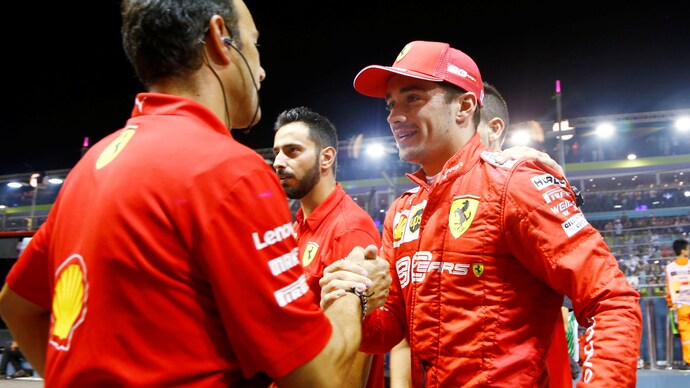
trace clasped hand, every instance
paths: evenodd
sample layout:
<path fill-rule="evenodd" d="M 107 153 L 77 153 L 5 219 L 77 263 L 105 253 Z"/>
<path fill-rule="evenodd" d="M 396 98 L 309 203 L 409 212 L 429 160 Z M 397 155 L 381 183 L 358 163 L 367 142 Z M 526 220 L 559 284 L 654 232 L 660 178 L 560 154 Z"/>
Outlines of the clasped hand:
<path fill-rule="evenodd" d="M 365 292 L 369 296 L 367 302 L 368 307 L 367 314 L 384 305 L 387 297 L 389 288 L 392 281 L 389 262 L 382 258 L 377 256 L 377 247 L 371 244 L 365 248 L 355 247 L 346 258 L 337 261 L 325 268 L 320 284 L 321 288 L 321 308 L 326 309 L 336 300 L 354 287 L 359 292 Z"/>

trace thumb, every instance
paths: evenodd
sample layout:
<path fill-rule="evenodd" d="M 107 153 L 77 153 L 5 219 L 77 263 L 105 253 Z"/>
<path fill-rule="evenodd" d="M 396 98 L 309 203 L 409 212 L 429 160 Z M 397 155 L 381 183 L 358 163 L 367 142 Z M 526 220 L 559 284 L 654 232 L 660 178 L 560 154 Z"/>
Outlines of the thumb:
<path fill-rule="evenodd" d="M 375 260 L 377 256 L 378 249 L 375 245 L 371 244 L 372 245 L 367 246 L 364 251 L 364 258 L 368 260 Z"/>

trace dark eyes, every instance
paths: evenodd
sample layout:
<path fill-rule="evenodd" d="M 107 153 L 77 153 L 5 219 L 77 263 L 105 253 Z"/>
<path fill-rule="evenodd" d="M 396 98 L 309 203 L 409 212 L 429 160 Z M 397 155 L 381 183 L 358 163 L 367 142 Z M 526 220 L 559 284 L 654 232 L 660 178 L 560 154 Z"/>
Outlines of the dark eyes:
<path fill-rule="evenodd" d="M 405 95 L 404 100 L 406 104 L 410 104 L 421 99 L 418 95 L 412 94 L 410 94 L 406 96 Z M 391 111 L 395 106 L 395 102 L 391 101 L 387 102 L 385 107 L 387 111 Z"/>
<path fill-rule="evenodd" d="M 274 150 L 274 156 L 276 156 L 282 151 L 286 156 L 290 157 L 295 155 L 299 153 L 301 150 L 300 148 L 295 146 L 296 147 L 289 147 L 283 150 L 278 149 Z"/>

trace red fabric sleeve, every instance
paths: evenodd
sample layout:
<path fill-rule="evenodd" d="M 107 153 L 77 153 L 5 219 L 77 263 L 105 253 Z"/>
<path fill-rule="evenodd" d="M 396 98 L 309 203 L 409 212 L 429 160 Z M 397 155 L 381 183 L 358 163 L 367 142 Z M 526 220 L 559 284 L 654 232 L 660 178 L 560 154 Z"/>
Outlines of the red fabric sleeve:
<path fill-rule="evenodd" d="M 301 266 L 295 257 L 292 268 L 276 271 L 271 262 L 297 254 L 296 242 L 292 233 L 291 220 L 287 206 L 278 206 L 284 199 L 284 194 L 275 177 L 275 173 L 265 168 L 243 176 L 230 193 L 230 198 L 216 211 L 214 221 L 207 227 L 216 232 L 209 235 L 203 243 L 204 257 L 218 259 L 204 263 L 227 333 L 232 333 L 229 339 L 247 377 L 262 370 L 273 377 L 282 376 L 315 357 L 328 342 L 332 329 L 328 320 L 318 305 L 314 303 Z M 227 260 L 233 260 L 233 269 L 229 274 Z M 234 224 L 227 219 L 237 220 Z"/>
<path fill-rule="evenodd" d="M 554 203 L 546 201 L 533 179 L 545 174 L 533 161 L 521 161 L 512 171 L 509 178 L 504 226 L 512 231 L 508 239 L 511 249 L 526 268 L 556 291 L 571 298 L 576 316 L 581 325 L 588 326 L 584 347 L 585 353 L 582 380 L 591 383 L 599 381 L 615 382 L 617 386 L 632 386 L 636 380 L 636 366 L 641 336 L 641 313 L 639 305 L 639 293 L 630 286 L 599 232 L 589 224 L 578 207 L 554 208 Z M 562 189 L 572 191 L 568 182 Z"/>

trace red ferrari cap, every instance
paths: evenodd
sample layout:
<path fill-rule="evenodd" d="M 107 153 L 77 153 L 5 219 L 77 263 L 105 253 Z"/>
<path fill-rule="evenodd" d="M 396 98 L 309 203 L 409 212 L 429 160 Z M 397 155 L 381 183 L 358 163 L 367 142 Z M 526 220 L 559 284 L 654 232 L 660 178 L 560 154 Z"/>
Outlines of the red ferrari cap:
<path fill-rule="evenodd" d="M 392 66 L 371 65 L 364 68 L 356 76 L 354 80 L 354 88 L 360 93 L 367 96 L 379 98 L 385 98 L 388 80 L 393 74 L 397 74 L 434 82 L 448 82 L 476 95 L 481 107 L 484 94 L 482 78 L 476 63 L 466 54 L 459 50 L 452 48 L 447 43 L 423 41 L 414 41 L 407 44 L 398 55 Z"/>

